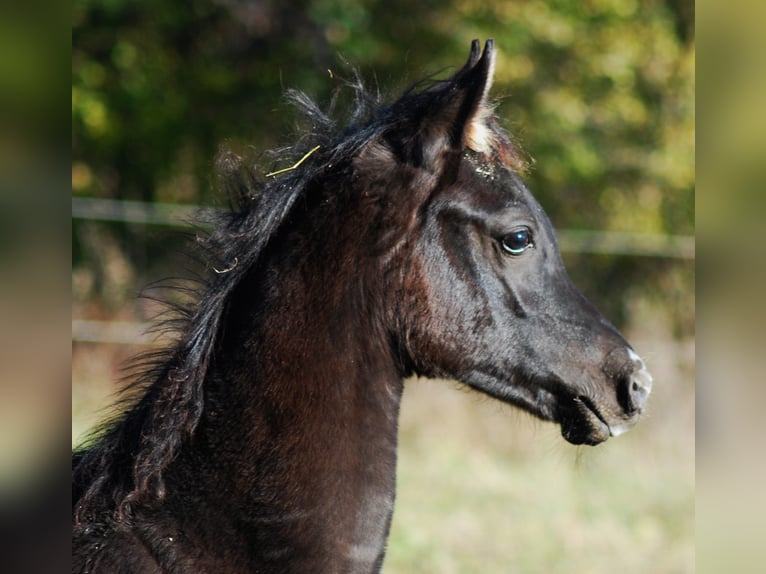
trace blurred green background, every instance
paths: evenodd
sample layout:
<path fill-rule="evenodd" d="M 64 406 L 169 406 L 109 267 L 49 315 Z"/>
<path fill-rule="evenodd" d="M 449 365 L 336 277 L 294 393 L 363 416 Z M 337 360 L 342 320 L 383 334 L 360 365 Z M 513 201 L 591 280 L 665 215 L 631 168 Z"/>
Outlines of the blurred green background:
<path fill-rule="evenodd" d="M 294 141 L 300 121 L 281 98 L 285 88 L 303 89 L 322 104 L 350 73 L 343 60 L 358 68 L 368 84 L 390 98 L 424 76 L 444 77 L 463 64 L 472 38 L 494 38 L 499 52 L 493 94 L 499 100 L 498 113 L 536 162 L 526 180 L 560 231 L 565 260 L 575 282 L 626 335 L 647 361 L 657 380 L 649 417 L 632 432 L 595 449 L 570 447 L 555 428 L 471 393 L 456 392 L 454 382 L 409 381 L 403 406 L 398 501 L 384 572 L 694 572 L 693 535 L 694 441 L 694 220 L 694 3 L 686 1 L 616 0 L 557 1 L 393 0 L 258 1 L 74 0 L 72 16 L 72 190 L 76 200 L 110 200 L 182 205 L 216 205 L 213 163 L 218 148 L 267 150 Z M 73 443 L 99 418 L 117 385 L 120 362 L 142 347 L 136 329 L 156 309 L 134 297 L 150 281 L 184 273 L 183 229 L 115 221 L 81 213 L 72 222 L 73 320 L 80 326 L 110 329 L 107 338 L 73 328 Z"/>
<path fill-rule="evenodd" d="M 73 141 L 72 185 L 75 196 L 188 204 L 213 204 L 212 163 L 218 147 L 268 149 L 294 140 L 296 117 L 280 98 L 284 88 L 302 89 L 324 103 L 340 82 L 328 74 L 350 76 L 340 57 L 357 66 L 368 83 L 393 97 L 411 83 L 429 75 L 454 71 L 465 59 L 471 38 L 495 37 L 499 51 L 494 94 L 500 101 L 499 114 L 537 162 L 527 181 L 555 223 L 561 228 L 669 235 L 691 235 L 694 221 L 693 102 L 694 74 L 693 3 L 627 0 L 483 2 L 459 1 L 312 1 L 285 2 L 76 0 L 73 5 L 72 103 Z M 638 299 L 662 300 L 678 334 L 689 335 L 694 328 L 690 292 L 692 267 L 669 258 L 571 256 L 570 265 L 575 281 L 598 301 L 613 321 L 624 325 Z M 77 302 L 94 297 L 118 305 L 135 290 L 135 272 L 162 276 L 168 252 L 147 235 L 147 228 L 115 224 L 99 225 L 77 220 L 72 233 Z"/>

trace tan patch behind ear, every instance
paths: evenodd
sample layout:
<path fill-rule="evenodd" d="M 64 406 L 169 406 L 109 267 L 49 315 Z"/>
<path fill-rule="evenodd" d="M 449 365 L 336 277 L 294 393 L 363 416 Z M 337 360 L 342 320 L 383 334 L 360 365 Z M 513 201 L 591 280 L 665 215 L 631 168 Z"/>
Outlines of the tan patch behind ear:
<path fill-rule="evenodd" d="M 470 149 L 478 153 L 490 156 L 497 147 L 497 136 L 490 126 L 491 119 L 493 114 L 493 108 L 483 101 L 474 115 L 471 119 L 465 131 L 465 145 Z"/>
<path fill-rule="evenodd" d="M 498 161 L 519 174 L 527 172 L 533 161 L 496 123 L 494 112 L 494 107 L 483 103 L 468 125 L 465 134 L 465 146 L 471 150 Z"/>

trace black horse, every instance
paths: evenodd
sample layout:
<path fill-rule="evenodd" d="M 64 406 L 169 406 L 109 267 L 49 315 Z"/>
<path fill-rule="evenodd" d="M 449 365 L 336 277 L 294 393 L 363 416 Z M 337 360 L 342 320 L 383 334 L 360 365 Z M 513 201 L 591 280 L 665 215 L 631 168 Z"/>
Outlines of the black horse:
<path fill-rule="evenodd" d="M 493 76 L 494 53 L 491 39 L 482 51 L 475 40 L 466 65 L 449 79 L 413 88 L 389 106 L 378 106 L 359 88 L 349 127 L 340 129 L 305 97 L 295 94 L 313 123 L 314 130 L 283 157 L 292 168 L 266 175 L 264 184 L 235 156 L 225 154 L 218 164 L 237 205 L 208 238 L 211 274 L 180 330 L 178 340 L 146 375 L 139 398 L 87 448 L 73 454 L 73 555 L 75 572 L 301 573 L 377 572 L 381 569 L 394 501 L 398 414 L 404 378 L 413 374 L 454 379 L 560 425 L 563 436 L 573 444 L 597 444 L 632 427 L 643 410 L 651 387 L 651 376 L 626 341 L 571 284 L 560 257 L 551 223 L 520 178 L 525 156 L 495 121 L 487 96 Z"/>

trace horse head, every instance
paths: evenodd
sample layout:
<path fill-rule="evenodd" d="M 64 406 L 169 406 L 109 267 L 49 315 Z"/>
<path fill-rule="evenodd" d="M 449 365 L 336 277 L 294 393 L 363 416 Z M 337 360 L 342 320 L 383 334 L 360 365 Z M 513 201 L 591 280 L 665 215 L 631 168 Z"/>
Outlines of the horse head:
<path fill-rule="evenodd" d="M 525 157 L 495 121 L 487 96 L 492 80 L 495 56 L 491 39 L 482 51 L 475 40 L 467 63 L 452 78 L 406 95 L 383 112 L 389 116 L 388 127 L 358 154 L 354 165 L 359 184 L 369 196 L 381 195 L 398 208 L 389 210 L 391 226 L 399 230 L 388 234 L 388 257 L 396 271 L 387 273 L 387 307 L 395 310 L 388 326 L 407 370 L 425 376 L 451 378 L 560 425 L 563 436 L 573 444 L 597 444 L 630 428 L 641 417 L 653 382 L 645 364 L 623 337 L 571 283 L 561 258 L 552 224 L 521 178 Z"/>

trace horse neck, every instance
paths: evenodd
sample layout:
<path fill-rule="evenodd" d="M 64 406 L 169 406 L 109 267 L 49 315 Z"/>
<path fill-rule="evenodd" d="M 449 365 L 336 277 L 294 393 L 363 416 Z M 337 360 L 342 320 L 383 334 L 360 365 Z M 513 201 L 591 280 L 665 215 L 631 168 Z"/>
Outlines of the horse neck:
<path fill-rule="evenodd" d="M 368 565 L 381 560 L 393 508 L 398 410 L 402 389 L 402 377 L 391 350 L 390 341 L 369 303 L 378 300 L 359 281 L 360 273 L 345 275 L 337 269 L 294 267 L 287 263 L 290 272 L 262 272 L 269 280 L 255 280 L 239 289 L 230 308 L 225 334 L 211 378 L 212 386 L 205 417 L 208 443 L 218 459 L 214 466 L 225 469 L 228 493 L 240 492 L 237 504 L 240 520 L 253 520 L 254 532 L 258 532 L 258 514 L 285 521 L 285 544 L 317 548 L 337 559 Z M 290 540 L 290 521 L 301 522 L 302 541 Z M 267 529 L 270 540 L 274 539 L 273 529 Z M 315 568 L 307 561 L 302 569 Z M 240 452 L 236 458 L 226 454 Z"/>

